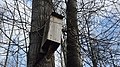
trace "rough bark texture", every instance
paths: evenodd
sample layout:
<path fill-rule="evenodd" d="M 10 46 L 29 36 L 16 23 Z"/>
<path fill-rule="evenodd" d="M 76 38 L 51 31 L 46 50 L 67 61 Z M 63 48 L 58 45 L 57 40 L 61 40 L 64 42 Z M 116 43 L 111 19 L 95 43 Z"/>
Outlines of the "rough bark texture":
<path fill-rule="evenodd" d="M 91 45 L 90 48 L 91 46 L 91 57 L 93 65 L 93 67 L 98 67 L 97 64 L 97 60 L 96 56 L 97 56 L 95 49 L 94 51 L 95 47 L 94 49 Z M 91 42 L 90 44 L 92 45 Z"/>
<path fill-rule="evenodd" d="M 80 54 L 80 48 L 78 44 L 78 35 L 77 37 L 78 32 L 77 19 L 77 8 L 76 10 L 77 3 L 76 2 L 78 1 L 74 0 L 68 0 L 67 5 L 67 11 L 66 9 L 67 15 L 67 67 L 82 67 L 81 63 Z"/>
<path fill-rule="evenodd" d="M 49 23 L 50 19 L 50 17 L 52 10 L 52 0 L 33 0 L 32 7 L 32 17 L 31 26 L 30 39 L 30 43 L 27 59 L 27 67 L 54 67 L 54 56 L 50 58 L 52 59 L 47 60 L 45 57 L 46 54 L 40 53 L 40 49 L 43 35 L 44 31 L 44 27 L 45 23 Z"/>

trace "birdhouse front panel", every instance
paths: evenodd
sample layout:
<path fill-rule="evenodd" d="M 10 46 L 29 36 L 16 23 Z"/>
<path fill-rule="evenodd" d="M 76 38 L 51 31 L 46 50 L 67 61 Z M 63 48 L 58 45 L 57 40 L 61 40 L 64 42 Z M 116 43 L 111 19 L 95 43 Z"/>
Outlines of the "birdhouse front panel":
<path fill-rule="evenodd" d="M 50 24 L 49 28 L 48 37 L 49 40 L 59 43 L 61 42 L 61 38 L 62 30 L 61 32 L 62 26 L 62 19 L 56 18 L 58 17 L 51 16 L 50 22 L 49 26 Z"/>

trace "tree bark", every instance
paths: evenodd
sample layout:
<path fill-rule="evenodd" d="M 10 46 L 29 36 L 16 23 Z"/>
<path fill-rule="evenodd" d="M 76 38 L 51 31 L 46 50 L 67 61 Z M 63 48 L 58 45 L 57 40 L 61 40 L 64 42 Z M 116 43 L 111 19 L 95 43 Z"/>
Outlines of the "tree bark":
<path fill-rule="evenodd" d="M 27 67 L 54 67 L 54 56 L 51 57 L 51 59 L 47 60 L 45 57 L 46 54 L 40 52 L 40 49 L 43 36 L 44 32 L 44 27 L 47 22 L 48 24 L 50 20 L 50 16 L 52 12 L 52 0 L 33 0 L 32 5 L 32 15 L 31 28 L 30 37 L 29 35 L 30 39 L 30 42 L 29 49 L 27 57 Z"/>
<path fill-rule="evenodd" d="M 68 0 L 67 5 L 67 11 L 66 9 L 67 15 L 67 67 L 82 67 L 80 55 L 80 48 L 78 44 L 78 33 L 77 18 L 77 8 L 76 10 L 77 5 L 77 1 L 75 0 Z"/>

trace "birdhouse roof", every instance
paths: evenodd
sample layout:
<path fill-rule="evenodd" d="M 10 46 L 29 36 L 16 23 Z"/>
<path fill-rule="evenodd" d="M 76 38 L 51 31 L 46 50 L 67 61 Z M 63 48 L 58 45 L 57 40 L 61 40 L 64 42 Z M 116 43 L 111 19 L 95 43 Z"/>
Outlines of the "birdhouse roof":
<path fill-rule="evenodd" d="M 51 15 L 56 17 L 60 19 L 64 19 L 62 18 L 65 17 L 55 12 L 51 12 L 53 13 Z"/>

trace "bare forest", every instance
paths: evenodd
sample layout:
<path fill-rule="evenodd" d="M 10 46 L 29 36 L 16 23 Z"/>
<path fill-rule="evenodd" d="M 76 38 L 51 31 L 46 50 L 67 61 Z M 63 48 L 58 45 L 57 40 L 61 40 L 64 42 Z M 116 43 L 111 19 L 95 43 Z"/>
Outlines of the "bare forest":
<path fill-rule="evenodd" d="M 0 0 L 0 67 L 120 67 L 120 9 L 120 1 L 118 0 Z"/>

